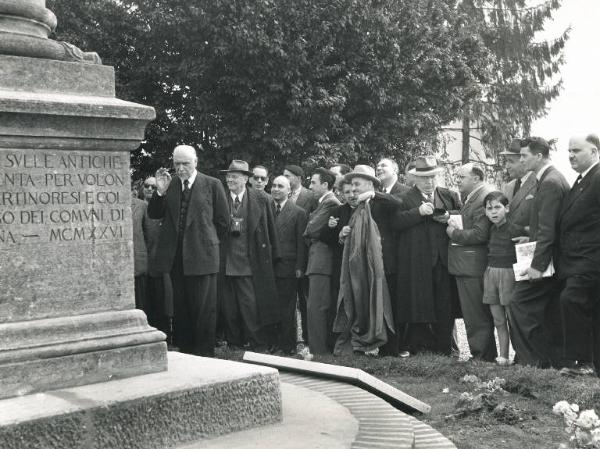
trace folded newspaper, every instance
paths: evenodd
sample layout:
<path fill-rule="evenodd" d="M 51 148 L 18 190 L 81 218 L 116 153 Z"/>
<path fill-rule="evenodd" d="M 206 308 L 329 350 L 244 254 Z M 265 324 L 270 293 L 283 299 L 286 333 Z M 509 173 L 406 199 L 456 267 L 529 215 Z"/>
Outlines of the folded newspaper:
<path fill-rule="evenodd" d="M 517 262 L 513 265 L 513 269 L 516 281 L 529 280 L 528 274 L 521 275 L 521 273 L 527 270 L 531 266 L 536 246 L 536 242 L 527 242 L 529 243 L 516 244 L 515 247 Z M 542 277 L 550 277 L 554 275 L 555 271 L 552 260 L 551 260 L 546 270 L 542 273 Z"/>

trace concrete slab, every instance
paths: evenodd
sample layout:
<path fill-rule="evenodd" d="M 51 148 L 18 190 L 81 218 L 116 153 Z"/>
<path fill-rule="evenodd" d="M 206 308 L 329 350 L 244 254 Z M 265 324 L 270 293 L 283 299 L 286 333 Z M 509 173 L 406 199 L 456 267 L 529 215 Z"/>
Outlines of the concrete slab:
<path fill-rule="evenodd" d="M 261 425 L 279 422 L 283 416 L 278 372 L 274 369 L 220 360 L 192 356 L 176 353 L 168 353 L 169 370 L 164 372 L 7 399 L 0 401 L 0 449 L 65 449 L 91 447 L 91 441 L 95 449 L 160 449 Z"/>
<path fill-rule="evenodd" d="M 281 388 L 283 399 L 283 419 L 281 423 L 246 431 L 239 432 L 199 443 L 178 447 L 178 449 L 264 449 L 268 448 L 287 449 L 346 449 L 351 447 L 358 433 L 359 426 L 358 421 L 347 408 L 323 394 L 298 386 L 282 383 Z"/>
<path fill-rule="evenodd" d="M 243 361 L 250 363 L 273 367 L 280 370 L 333 379 L 353 384 L 370 392 L 390 403 L 400 410 L 410 413 L 429 413 L 431 409 L 429 405 L 415 398 L 363 371 L 355 368 L 301 360 L 296 359 L 249 352 L 244 352 Z"/>

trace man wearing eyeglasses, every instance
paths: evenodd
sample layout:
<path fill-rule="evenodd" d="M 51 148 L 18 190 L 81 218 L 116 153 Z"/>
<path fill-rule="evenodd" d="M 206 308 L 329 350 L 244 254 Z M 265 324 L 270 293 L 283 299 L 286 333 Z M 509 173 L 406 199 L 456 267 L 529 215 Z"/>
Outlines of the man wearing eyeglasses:
<path fill-rule="evenodd" d="M 149 202 L 157 188 L 156 185 L 156 178 L 152 176 L 146 178 L 143 185 L 143 195 L 145 202 Z"/>
<path fill-rule="evenodd" d="M 255 165 L 252 170 L 252 175 L 249 179 L 250 185 L 255 189 L 266 193 L 264 188 L 267 186 L 269 178 L 268 177 L 268 172 L 267 168 L 262 165 Z"/>

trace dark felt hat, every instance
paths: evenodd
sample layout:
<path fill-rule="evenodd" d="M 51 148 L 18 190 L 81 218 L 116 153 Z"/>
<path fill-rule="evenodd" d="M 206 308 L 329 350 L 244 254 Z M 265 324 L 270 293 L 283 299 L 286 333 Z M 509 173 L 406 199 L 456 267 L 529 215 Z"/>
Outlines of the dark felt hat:
<path fill-rule="evenodd" d="M 518 156 L 520 155 L 521 143 L 521 139 L 513 139 L 510 144 L 507 150 L 500 152 L 499 154 L 504 156 L 507 155 L 514 155 Z"/>
<path fill-rule="evenodd" d="M 291 164 L 290 165 L 286 165 L 283 170 L 287 170 L 297 176 L 301 178 L 305 177 L 304 176 L 304 172 L 302 168 L 300 166 Z"/>

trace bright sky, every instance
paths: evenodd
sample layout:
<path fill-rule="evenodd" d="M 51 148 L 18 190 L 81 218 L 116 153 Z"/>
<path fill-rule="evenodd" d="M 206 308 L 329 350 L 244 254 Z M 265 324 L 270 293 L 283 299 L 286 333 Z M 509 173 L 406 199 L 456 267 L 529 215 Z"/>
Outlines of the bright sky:
<path fill-rule="evenodd" d="M 571 135 L 600 134 L 600 62 L 599 58 L 600 38 L 600 0 L 563 0 L 563 5 L 555 16 L 555 21 L 547 26 L 549 36 L 555 36 L 570 25 L 572 29 L 570 38 L 566 46 L 566 62 L 562 69 L 563 89 L 560 96 L 550 104 L 548 115 L 533 124 L 532 134 L 547 138 L 558 138 L 558 153 L 553 155 L 554 164 L 573 182 L 577 174 L 571 170 L 566 149 Z"/>

